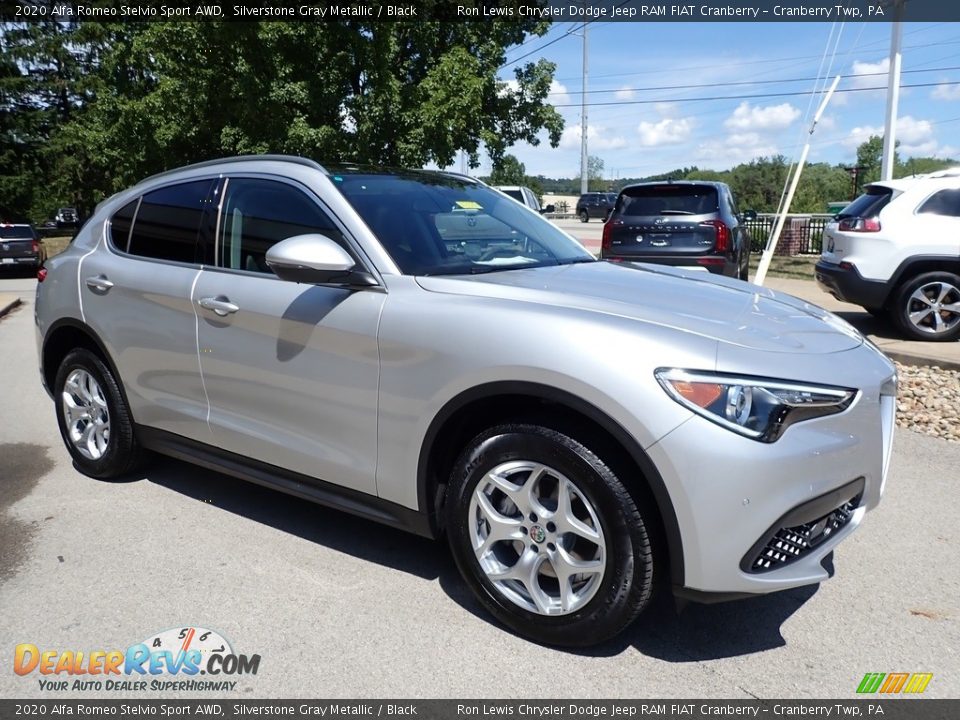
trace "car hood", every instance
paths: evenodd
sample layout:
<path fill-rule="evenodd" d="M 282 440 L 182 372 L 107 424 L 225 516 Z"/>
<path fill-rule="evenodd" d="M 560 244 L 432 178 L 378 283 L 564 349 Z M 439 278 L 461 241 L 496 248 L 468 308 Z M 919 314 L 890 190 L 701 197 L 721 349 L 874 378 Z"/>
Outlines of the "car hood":
<path fill-rule="evenodd" d="M 764 351 L 820 354 L 846 351 L 863 344 L 863 336 L 842 319 L 816 306 L 794 297 L 751 284 L 714 275 L 665 266 L 628 263 L 597 262 L 496 272 L 467 276 L 421 276 L 416 280 L 426 291 L 503 299 L 605 313 L 696 334 L 729 344 Z"/>

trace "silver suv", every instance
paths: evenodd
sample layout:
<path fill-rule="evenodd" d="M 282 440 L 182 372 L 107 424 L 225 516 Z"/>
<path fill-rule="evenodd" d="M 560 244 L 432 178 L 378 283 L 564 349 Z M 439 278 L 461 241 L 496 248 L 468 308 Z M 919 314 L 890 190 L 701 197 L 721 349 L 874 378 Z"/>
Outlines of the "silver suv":
<path fill-rule="evenodd" d="M 742 282 L 673 268 L 599 262 L 555 225 L 474 179 L 448 173 L 322 166 L 300 158 L 262 156 L 208 162 L 152 177 L 102 203 L 68 249 L 48 262 L 46 279 L 38 285 L 36 314 L 42 379 L 51 393 L 64 443 L 80 472 L 101 479 L 132 473 L 149 449 L 427 536 L 446 536 L 462 575 L 483 604 L 510 629 L 542 643 L 586 646 L 617 634 L 647 606 L 656 585 L 695 600 L 770 592 L 825 580 L 829 573 L 821 563 L 881 499 L 894 426 L 896 375 L 891 363 L 846 323 L 813 306 Z"/>

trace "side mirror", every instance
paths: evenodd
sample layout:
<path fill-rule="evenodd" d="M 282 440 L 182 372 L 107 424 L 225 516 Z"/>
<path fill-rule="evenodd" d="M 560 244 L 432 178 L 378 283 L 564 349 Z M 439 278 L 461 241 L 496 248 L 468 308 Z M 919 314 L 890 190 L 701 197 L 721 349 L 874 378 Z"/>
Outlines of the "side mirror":
<path fill-rule="evenodd" d="M 289 237 L 268 249 L 265 258 L 267 264 L 278 277 L 284 280 L 303 283 L 371 286 L 377 284 L 376 280 L 368 273 L 356 270 L 356 264 L 353 258 L 337 243 L 327 236 L 317 233 Z"/>
<path fill-rule="evenodd" d="M 554 204 L 549 204 L 540 210 L 541 214 L 545 214 L 554 213 L 556 209 Z"/>

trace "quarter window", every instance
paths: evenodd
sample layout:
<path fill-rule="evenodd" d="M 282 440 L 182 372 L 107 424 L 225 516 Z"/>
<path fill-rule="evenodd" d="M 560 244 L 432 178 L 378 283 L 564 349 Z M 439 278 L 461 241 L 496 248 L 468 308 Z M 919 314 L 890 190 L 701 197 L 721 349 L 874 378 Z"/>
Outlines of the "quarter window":
<path fill-rule="evenodd" d="M 128 252 L 137 256 L 189 263 L 196 263 L 198 233 L 204 210 L 204 205 L 214 181 L 204 180 L 166 187 L 144 195 L 136 215 L 131 235 Z"/>
<path fill-rule="evenodd" d="M 939 215 L 953 217 L 960 217 L 960 189 L 948 189 L 939 191 L 926 200 L 919 209 L 918 213 Z"/>

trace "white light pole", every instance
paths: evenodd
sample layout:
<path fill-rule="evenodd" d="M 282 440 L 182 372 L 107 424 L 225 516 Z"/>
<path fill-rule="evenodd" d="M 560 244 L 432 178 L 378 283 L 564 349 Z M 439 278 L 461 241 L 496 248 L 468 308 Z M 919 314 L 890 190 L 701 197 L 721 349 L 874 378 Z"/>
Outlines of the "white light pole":
<path fill-rule="evenodd" d="M 902 30 L 903 0 L 894 0 L 894 17 L 892 26 L 888 78 L 887 99 L 881 174 L 881 180 L 889 180 L 893 178 L 896 146 L 896 129 L 901 73 L 902 54 L 901 50 Z"/>
<path fill-rule="evenodd" d="M 588 61 L 588 23 L 585 22 L 582 29 L 583 37 L 582 82 L 581 127 L 581 194 L 588 193 L 588 122 L 587 99 Z"/>

